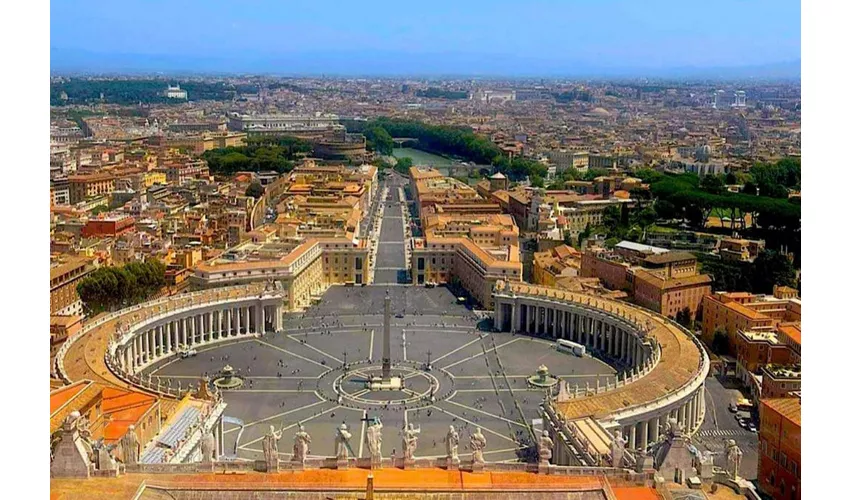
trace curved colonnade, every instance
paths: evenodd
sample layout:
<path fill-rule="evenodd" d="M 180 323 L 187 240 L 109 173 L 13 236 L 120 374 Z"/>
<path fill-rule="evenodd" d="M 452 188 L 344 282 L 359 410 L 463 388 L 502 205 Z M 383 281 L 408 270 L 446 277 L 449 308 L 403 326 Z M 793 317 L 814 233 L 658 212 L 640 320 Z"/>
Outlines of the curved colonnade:
<path fill-rule="evenodd" d="M 496 328 L 501 330 L 568 340 L 585 345 L 590 354 L 614 365 L 619 371 L 616 384 L 570 389 L 550 406 L 556 411 L 562 424 L 582 419 L 593 419 L 610 432 L 620 429 L 631 450 L 646 451 L 663 437 L 669 419 L 675 419 L 686 435 L 698 431 L 705 413 L 704 383 L 709 371 L 708 354 L 693 334 L 654 312 L 629 304 L 545 287 L 513 282 L 498 282 L 492 295 L 495 303 L 494 320 Z"/>
<path fill-rule="evenodd" d="M 56 355 L 56 373 L 67 382 L 88 379 L 100 383 L 125 387 L 139 387 L 164 396 L 181 397 L 179 390 L 153 384 L 151 380 L 140 377 L 138 373 L 148 366 L 169 357 L 178 356 L 183 349 L 195 349 L 207 345 L 276 331 L 281 328 L 285 301 L 285 292 L 258 283 L 207 290 L 147 302 L 111 313 L 86 324 L 80 333 L 67 341 Z"/>

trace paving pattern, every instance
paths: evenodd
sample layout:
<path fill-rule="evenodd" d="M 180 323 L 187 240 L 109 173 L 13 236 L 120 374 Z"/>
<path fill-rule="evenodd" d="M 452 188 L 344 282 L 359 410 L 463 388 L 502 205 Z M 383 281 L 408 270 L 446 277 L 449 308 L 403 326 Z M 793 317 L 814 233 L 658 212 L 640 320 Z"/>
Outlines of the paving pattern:
<path fill-rule="evenodd" d="M 284 332 L 258 339 L 247 339 L 201 349 L 196 357 L 166 361 L 150 368 L 149 373 L 175 384 L 197 384 L 200 376 L 213 374 L 229 363 L 246 381 L 240 389 L 224 392 L 227 416 L 242 420 L 245 426 L 237 446 L 238 427 L 227 424 L 225 442 L 230 455 L 235 447 L 238 459 L 256 459 L 262 456 L 261 439 L 271 425 L 285 430 L 279 448 L 283 458 L 289 458 L 293 434 L 301 422 L 313 438 L 311 456 L 332 456 L 335 428 L 345 422 L 353 434 L 352 447 L 357 456 L 366 456 L 364 417 L 380 417 L 383 423 L 383 456 L 402 453 L 400 431 L 406 418 L 421 430 L 417 457 L 445 456 L 444 436 L 451 424 L 461 433 L 460 457 L 469 458 L 468 440 L 475 427 L 481 427 L 488 440 L 486 458 L 491 461 L 520 461 L 529 438 L 526 423 L 533 425 L 544 392 L 526 387 L 525 379 L 544 363 L 554 375 L 567 377 L 573 382 L 595 384 L 596 376 L 614 376 L 614 370 L 598 360 L 557 352 L 551 342 L 525 336 L 480 331 L 477 316 L 459 304 L 447 289 L 404 286 L 372 286 L 364 287 L 331 287 L 320 304 L 303 313 L 286 316 Z M 433 374 L 442 376 L 438 401 L 432 403 L 341 406 L 327 390 L 329 374 L 341 374 L 343 363 L 380 364 L 384 297 L 389 292 L 394 310 L 391 332 L 393 363 L 423 373 L 430 356 Z M 373 400 L 394 399 L 381 392 L 361 390 L 359 396 Z M 409 384 L 412 391 L 421 394 L 429 389 L 420 381 Z M 346 392 L 356 392 L 356 382 L 349 380 Z"/>

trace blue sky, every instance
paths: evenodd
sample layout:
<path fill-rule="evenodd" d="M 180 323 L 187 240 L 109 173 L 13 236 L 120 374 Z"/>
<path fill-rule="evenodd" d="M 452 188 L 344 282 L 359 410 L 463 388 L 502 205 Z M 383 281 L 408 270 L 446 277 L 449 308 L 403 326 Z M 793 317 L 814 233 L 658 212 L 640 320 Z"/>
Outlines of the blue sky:
<path fill-rule="evenodd" d="M 493 61 L 494 66 L 536 61 L 540 65 L 578 64 L 601 68 L 628 67 L 653 68 L 693 67 L 700 68 L 767 64 L 800 60 L 800 2 L 783 0 L 641 1 L 576 1 L 466 0 L 415 2 L 374 0 L 336 2 L 277 0 L 216 1 L 56 0 L 51 2 L 51 47 L 58 50 L 72 50 L 112 54 L 128 54 L 261 59 L 312 57 L 333 59 L 341 54 L 387 55 L 390 60 L 401 53 L 420 59 L 439 70 L 440 60 Z"/>

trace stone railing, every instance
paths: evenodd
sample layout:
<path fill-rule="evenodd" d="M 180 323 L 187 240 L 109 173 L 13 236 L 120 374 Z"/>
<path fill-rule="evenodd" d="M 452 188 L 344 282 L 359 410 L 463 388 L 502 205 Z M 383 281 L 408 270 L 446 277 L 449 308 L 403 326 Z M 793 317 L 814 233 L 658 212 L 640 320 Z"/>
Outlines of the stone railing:
<path fill-rule="evenodd" d="M 619 314 L 619 309 L 613 306 L 609 306 L 607 302 L 601 302 L 603 308 L 595 308 L 599 305 L 598 301 L 591 303 L 590 298 L 586 301 L 568 299 L 552 300 L 552 296 L 528 295 L 522 294 L 520 298 L 526 297 L 530 300 L 549 305 L 554 308 L 562 307 L 566 302 L 574 311 L 585 311 L 608 324 L 618 327 L 641 340 L 645 339 L 649 336 L 633 316 Z M 612 385 L 606 380 L 606 384 L 594 387 L 586 385 L 582 388 L 578 383 L 574 386 L 576 390 L 571 390 L 571 385 L 567 383 L 567 392 L 570 398 L 587 397 L 623 387 L 636 381 L 649 374 L 660 362 L 662 355 L 662 348 L 660 343 L 649 343 L 650 353 L 649 357 L 641 365 L 617 374 L 615 381 Z M 586 346 L 587 350 L 593 357 L 605 360 L 611 360 L 609 356 L 602 351 L 591 346 Z M 552 338 L 547 334 L 543 334 L 545 338 Z"/>
<path fill-rule="evenodd" d="M 649 310 L 638 306 L 634 306 L 650 314 L 654 314 L 658 320 L 663 322 L 666 326 L 678 330 L 696 346 L 700 354 L 698 368 L 692 375 L 686 384 L 662 397 L 630 407 L 616 413 L 615 415 L 618 420 L 626 419 L 639 414 L 660 410 L 692 394 L 703 384 L 709 373 L 710 367 L 708 354 L 704 347 L 694 334 L 680 325 Z M 700 423 L 704 415 L 699 415 Z"/>
<path fill-rule="evenodd" d="M 276 297 L 284 294 L 280 290 L 265 292 L 265 283 L 253 283 L 246 285 L 240 285 L 211 290 L 193 292 L 174 297 L 164 297 L 125 308 L 107 314 L 85 324 L 79 333 L 66 340 L 57 352 L 55 359 L 56 374 L 66 383 L 72 383 L 66 372 L 64 362 L 71 347 L 91 332 L 102 326 L 120 318 L 127 321 L 122 327 L 127 331 L 118 339 L 114 339 L 115 332 L 111 332 L 113 338 L 107 343 L 105 361 L 112 371 L 121 378 L 127 374 L 120 362 L 116 360 L 115 355 L 118 345 L 122 345 L 139 332 L 143 326 L 181 312 L 218 303 L 225 303 L 252 297 Z M 186 301 L 190 303 L 187 307 L 178 304 Z"/>
<path fill-rule="evenodd" d="M 663 396 L 647 401 L 638 402 L 627 407 L 613 411 L 605 420 L 620 421 L 656 412 L 660 415 L 662 410 L 690 397 L 703 383 L 708 374 L 709 366 L 707 353 L 702 345 L 691 332 L 653 311 L 631 304 L 620 306 L 612 301 L 534 285 L 523 284 L 515 288 L 512 284 L 496 286 L 494 293 L 500 295 L 509 301 L 516 298 L 563 310 L 564 306 L 576 314 L 589 316 L 616 326 L 641 339 L 645 339 L 651 335 L 649 325 L 674 330 L 681 335 L 682 342 L 693 342 L 699 353 L 698 365 L 686 382 Z M 591 387 L 569 386 L 568 397 L 572 399 L 590 397 L 634 383 L 652 372 L 659 364 L 663 355 L 660 342 L 650 342 L 651 354 L 640 367 L 627 371 L 622 381 L 619 375 L 613 385 L 606 380 L 605 386 L 600 385 L 598 389 Z M 637 312 L 644 313 L 653 324 L 645 323 L 641 325 Z M 698 424 L 704 417 L 704 413 L 697 416 Z M 596 350 L 589 348 L 590 353 L 595 354 Z M 636 310 L 630 313 L 629 308 Z"/>

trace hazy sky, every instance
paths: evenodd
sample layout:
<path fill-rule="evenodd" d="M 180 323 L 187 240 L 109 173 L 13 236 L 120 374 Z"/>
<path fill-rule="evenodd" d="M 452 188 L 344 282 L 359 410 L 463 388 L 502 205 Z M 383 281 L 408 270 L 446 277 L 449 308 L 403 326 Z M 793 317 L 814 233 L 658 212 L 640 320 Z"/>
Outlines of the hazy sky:
<path fill-rule="evenodd" d="M 399 52 L 422 55 L 451 54 L 593 64 L 600 67 L 624 66 L 653 68 L 691 66 L 698 67 L 752 65 L 798 60 L 800 56 L 800 0 L 668 0 L 563 0 L 559 1 L 497 0 L 433 0 L 422 2 L 372 0 L 326 1 L 262 0 L 225 1 L 161 0 L 55 0 L 51 2 L 51 48 L 116 53 L 202 57 L 282 57 L 314 53 Z"/>

